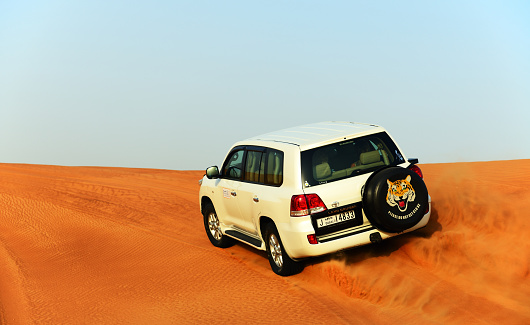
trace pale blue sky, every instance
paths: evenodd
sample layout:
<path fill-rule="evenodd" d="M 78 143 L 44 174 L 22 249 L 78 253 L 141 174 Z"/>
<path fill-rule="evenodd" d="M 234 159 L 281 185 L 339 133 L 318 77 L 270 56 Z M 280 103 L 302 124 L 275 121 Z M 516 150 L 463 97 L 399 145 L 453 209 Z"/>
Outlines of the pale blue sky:
<path fill-rule="evenodd" d="M 221 162 L 226 152 L 235 141 L 286 127 L 327 120 L 357 121 L 378 124 L 387 128 L 408 156 L 427 163 L 530 158 L 530 1 L 122 1 L 44 1 L 2 0 L 0 4 L 0 161 L 10 163 L 134 167 L 199 170 Z"/>

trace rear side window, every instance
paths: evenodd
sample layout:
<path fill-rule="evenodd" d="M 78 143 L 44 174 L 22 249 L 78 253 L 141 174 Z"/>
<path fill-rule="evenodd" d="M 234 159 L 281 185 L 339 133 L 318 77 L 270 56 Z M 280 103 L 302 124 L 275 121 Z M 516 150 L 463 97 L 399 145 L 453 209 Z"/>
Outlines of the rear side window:
<path fill-rule="evenodd" d="M 275 150 L 269 149 L 266 152 L 264 170 L 265 180 L 265 184 L 277 186 L 281 185 L 283 181 L 283 171 L 284 157 L 283 152 Z"/>
<path fill-rule="evenodd" d="M 264 174 L 261 170 L 262 158 L 264 156 L 263 152 L 259 151 L 248 151 L 247 154 L 245 172 L 245 176 L 244 180 L 252 182 L 259 182 L 264 183 L 264 178 L 265 180 Z"/>
<path fill-rule="evenodd" d="M 304 187 L 313 186 L 351 177 L 374 171 L 382 167 L 396 165 L 403 163 L 404 159 L 394 143 L 390 138 L 386 132 L 379 133 L 308 150 L 301 153 L 302 167 L 302 176 Z"/>
<path fill-rule="evenodd" d="M 248 149 L 245 163 L 244 180 L 246 181 L 259 183 L 268 185 L 279 186 L 283 183 L 283 174 L 284 156 L 283 152 L 272 149 L 251 147 L 257 149 Z"/>

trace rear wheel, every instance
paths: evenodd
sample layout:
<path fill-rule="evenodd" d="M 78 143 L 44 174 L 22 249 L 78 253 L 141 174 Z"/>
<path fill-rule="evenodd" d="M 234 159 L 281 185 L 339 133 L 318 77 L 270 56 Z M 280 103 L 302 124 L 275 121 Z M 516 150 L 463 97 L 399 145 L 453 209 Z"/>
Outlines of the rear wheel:
<path fill-rule="evenodd" d="M 277 274 L 283 276 L 287 276 L 292 275 L 298 273 L 302 270 L 302 265 L 289 257 L 284 248 L 281 240 L 277 230 L 273 223 L 268 223 L 265 229 L 265 236 L 267 253 L 270 265 L 273 271 Z"/>
<path fill-rule="evenodd" d="M 232 246 L 234 243 L 232 239 L 223 234 L 220 226 L 220 222 L 218 217 L 212 204 L 208 203 L 203 210 L 203 216 L 205 229 L 208 237 L 210 241 L 213 245 L 217 247 L 224 248 Z"/>

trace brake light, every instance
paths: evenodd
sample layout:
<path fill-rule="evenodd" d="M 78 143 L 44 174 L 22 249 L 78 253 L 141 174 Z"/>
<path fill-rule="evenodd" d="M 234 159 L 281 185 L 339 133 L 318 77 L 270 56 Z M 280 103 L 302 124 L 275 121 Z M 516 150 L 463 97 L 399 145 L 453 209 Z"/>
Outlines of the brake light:
<path fill-rule="evenodd" d="M 320 212 L 327 210 L 326 206 L 321 199 L 317 194 L 309 194 L 305 195 L 296 195 L 292 196 L 291 203 L 291 216 L 294 217 L 306 216 L 312 214 Z"/>
<path fill-rule="evenodd" d="M 413 165 L 408 168 L 417 174 L 423 179 L 423 174 L 420 168 L 416 165 Z"/>
<path fill-rule="evenodd" d="M 305 195 L 294 195 L 296 196 L 292 196 L 291 203 L 291 216 L 295 217 L 308 215 L 309 213 L 307 202 Z"/>
<path fill-rule="evenodd" d="M 311 214 L 321 212 L 326 210 L 327 209 L 324 203 L 321 199 L 317 194 L 307 194 L 306 197 L 309 203 L 309 209 Z"/>

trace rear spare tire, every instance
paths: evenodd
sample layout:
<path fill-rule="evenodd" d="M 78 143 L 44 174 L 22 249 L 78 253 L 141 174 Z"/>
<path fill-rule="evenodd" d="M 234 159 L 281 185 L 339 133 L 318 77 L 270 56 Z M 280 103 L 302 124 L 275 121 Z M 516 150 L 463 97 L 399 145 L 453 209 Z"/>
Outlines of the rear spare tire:
<path fill-rule="evenodd" d="M 416 225 L 423 217 L 428 206 L 428 192 L 423 179 L 410 169 L 398 167 L 390 167 L 378 171 L 371 175 L 365 185 L 363 195 L 363 208 L 366 216 L 371 223 L 377 228 L 382 231 L 392 233 L 397 233 L 402 232 Z"/>

